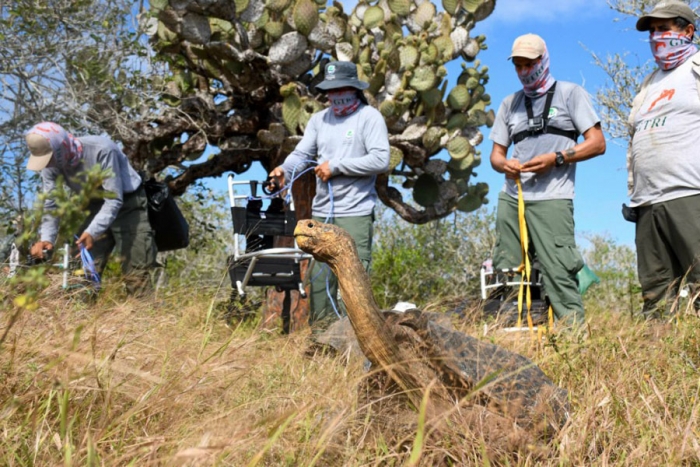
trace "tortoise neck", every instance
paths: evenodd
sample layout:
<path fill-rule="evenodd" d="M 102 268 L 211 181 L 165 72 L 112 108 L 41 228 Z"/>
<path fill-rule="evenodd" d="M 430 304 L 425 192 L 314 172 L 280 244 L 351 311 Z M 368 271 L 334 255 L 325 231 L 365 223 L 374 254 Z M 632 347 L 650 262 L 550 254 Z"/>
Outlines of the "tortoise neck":
<path fill-rule="evenodd" d="M 388 331 L 386 324 L 372 293 L 369 276 L 355 251 L 355 254 L 348 254 L 333 260 L 328 263 L 337 278 L 343 301 L 345 304 L 350 321 L 355 331 L 360 346 L 367 357 L 372 363 L 381 367 L 385 367 L 397 364 L 400 359 L 398 347 L 393 336 Z"/>
<path fill-rule="evenodd" d="M 365 355 L 375 366 L 384 370 L 405 393 L 415 408 L 420 407 L 423 395 L 423 388 L 429 384 L 430 380 L 422 381 L 414 374 L 415 369 L 400 349 L 394 333 L 387 324 L 373 296 L 369 277 L 354 248 L 328 260 L 328 265 L 336 276 L 349 319 L 354 330 L 360 347 Z M 430 414 L 433 410 L 432 401 L 427 409 Z M 409 357 L 415 363 L 416 355 Z"/>

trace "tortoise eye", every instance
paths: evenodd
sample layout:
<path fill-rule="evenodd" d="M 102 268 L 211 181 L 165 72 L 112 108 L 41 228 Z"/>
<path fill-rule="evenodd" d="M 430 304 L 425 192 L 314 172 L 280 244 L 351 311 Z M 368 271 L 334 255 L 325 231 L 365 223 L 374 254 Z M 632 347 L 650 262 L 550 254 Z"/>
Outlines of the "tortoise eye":
<path fill-rule="evenodd" d="M 314 226 L 313 222 L 309 222 L 307 225 L 308 228 L 313 228 Z"/>

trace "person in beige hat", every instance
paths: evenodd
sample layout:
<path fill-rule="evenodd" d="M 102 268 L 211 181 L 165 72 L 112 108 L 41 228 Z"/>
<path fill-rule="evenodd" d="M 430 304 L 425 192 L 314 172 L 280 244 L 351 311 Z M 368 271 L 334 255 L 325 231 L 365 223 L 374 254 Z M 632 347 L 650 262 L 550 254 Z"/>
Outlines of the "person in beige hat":
<path fill-rule="evenodd" d="M 92 201 L 88 209 L 89 213 L 85 222 L 79 229 L 77 244 L 90 250 L 99 274 L 104 269 L 109 255 L 116 246 L 121 260 L 121 266 L 128 292 L 141 292 L 149 287 L 149 270 L 156 265 L 156 250 L 153 231 L 148 220 L 146 195 L 140 175 L 132 168 L 127 158 L 115 143 L 106 137 L 94 136 L 75 137 L 54 122 L 42 122 L 31 128 L 25 135 L 26 143 L 30 153 L 27 168 L 33 171 L 40 171 L 44 193 L 52 193 L 59 175 L 74 193 L 81 189 L 81 174 L 96 165 L 112 172 L 113 176 L 104 180 L 102 188 L 112 193 L 112 197 Z M 46 214 L 42 219 L 40 230 L 40 240 L 31 247 L 30 255 L 42 259 L 44 250 L 52 250 L 58 235 L 58 219 L 50 214 L 56 206 L 54 201 L 49 198 L 45 204 Z"/>
<path fill-rule="evenodd" d="M 508 96 L 501 104 L 490 134 L 493 146 L 490 158 L 492 168 L 506 176 L 504 189 L 499 196 L 496 225 L 497 239 L 493 260 L 496 269 L 509 269 L 518 267 L 523 261 L 521 249 L 518 208 L 519 188 L 516 180 L 520 180 L 525 207 L 525 216 L 530 239 L 529 250 L 537 261 L 544 278 L 544 288 L 557 318 L 567 324 L 582 323 L 584 319 L 584 309 L 578 288 L 577 273 L 583 266 L 583 260 L 577 249 L 574 234 L 573 203 L 576 166 L 581 162 L 604 153 L 606 146 L 600 123 L 587 92 L 577 84 L 555 80 L 550 73 L 549 54 L 544 40 L 536 34 L 525 34 L 515 39 L 510 57 L 523 89 Z M 507 153 L 510 145 L 515 146 L 509 159 Z"/>
<path fill-rule="evenodd" d="M 623 206 L 623 213 L 627 220 L 635 222 L 635 238 L 638 262 L 638 274 L 642 290 L 643 306 L 642 313 L 646 318 L 660 317 L 675 310 L 681 284 L 684 280 L 690 285 L 696 309 L 700 308 L 698 297 L 700 278 L 700 156 L 697 142 L 700 138 L 700 56 L 693 42 L 697 16 L 687 3 L 675 0 L 664 0 L 655 4 L 651 12 L 640 17 L 636 25 L 638 31 L 648 32 L 651 52 L 659 68 L 644 79 L 640 90 L 634 100 L 628 121 L 631 135 L 628 153 L 628 189 L 631 207 Z"/>

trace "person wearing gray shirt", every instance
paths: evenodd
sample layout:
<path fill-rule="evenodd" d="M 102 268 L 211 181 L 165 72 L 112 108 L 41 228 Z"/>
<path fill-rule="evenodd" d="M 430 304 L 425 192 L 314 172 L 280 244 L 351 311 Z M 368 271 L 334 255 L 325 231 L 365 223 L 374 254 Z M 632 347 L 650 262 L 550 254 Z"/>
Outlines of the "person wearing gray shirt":
<path fill-rule="evenodd" d="M 87 136 L 76 138 L 60 126 L 51 122 L 42 122 L 31 128 L 25 135 L 26 142 L 31 154 L 27 166 L 29 170 L 41 172 L 43 191 L 48 194 L 54 190 L 58 176 L 62 177 L 71 191 L 78 192 L 82 187 L 85 172 L 97 165 L 112 175 L 103 180 L 102 189 L 112 194 L 108 197 L 90 202 L 88 217 L 80 230 L 76 244 L 90 251 L 96 264 L 97 272 L 101 274 L 112 250 L 117 247 L 128 292 L 139 292 L 147 288 L 149 271 L 156 263 L 156 250 L 153 231 L 148 220 L 146 195 L 140 176 L 131 166 L 127 158 L 116 144 L 107 137 Z M 43 259 L 43 250 L 52 250 L 57 239 L 59 219 L 50 214 L 56 207 L 55 201 L 50 198 L 45 201 L 45 210 L 40 229 L 40 240 L 31 247 L 30 255 Z"/>
<path fill-rule="evenodd" d="M 520 181 L 525 208 L 525 217 L 530 241 L 528 249 L 538 262 L 544 279 L 544 287 L 556 317 L 567 325 L 580 324 L 584 319 L 584 311 L 576 275 L 583 266 L 583 260 L 576 247 L 574 234 L 573 201 L 576 164 L 604 153 L 606 146 L 599 119 L 593 108 L 588 94 L 580 87 L 572 83 L 555 81 L 549 72 L 549 57 L 545 42 L 536 34 L 525 34 L 514 41 L 511 58 L 524 89 L 507 97 L 500 107 L 490 134 L 493 145 L 490 161 L 493 169 L 506 175 L 504 190 L 499 196 L 496 225 L 497 239 L 493 262 L 496 269 L 516 268 L 523 263 L 518 208 L 519 189 L 516 180 Z M 507 159 L 507 151 L 512 142 L 515 146 L 511 158 Z M 580 143 L 576 143 L 580 133 L 585 139 Z"/>
<path fill-rule="evenodd" d="M 360 258 L 367 270 L 370 266 L 373 229 L 373 211 L 378 198 L 375 188 L 376 175 L 387 171 L 389 167 L 390 151 L 387 127 L 382 115 L 367 103 L 362 92 L 369 84 L 358 79 L 355 63 L 339 61 L 328 63 L 325 68 L 325 79 L 315 88 L 327 94 L 331 107 L 312 115 L 302 139 L 281 165 L 270 172 L 270 176 L 276 178 L 281 185 L 313 164 L 317 180 L 316 194 L 312 204 L 313 219 L 334 224 L 348 231 L 355 241 Z M 336 317 L 337 280 L 330 271 L 317 265 L 312 272 L 310 325 L 315 333 L 325 329 Z"/>

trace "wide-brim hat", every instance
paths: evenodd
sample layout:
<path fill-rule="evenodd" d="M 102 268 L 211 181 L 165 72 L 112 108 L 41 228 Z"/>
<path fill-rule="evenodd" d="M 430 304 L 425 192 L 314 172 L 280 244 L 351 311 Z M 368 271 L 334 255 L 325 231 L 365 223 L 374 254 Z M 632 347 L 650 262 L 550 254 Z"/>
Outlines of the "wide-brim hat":
<path fill-rule="evenodd" d="M 27 164 L 27 169 L 33 171 L 42 171 L 49 163 L 53 154 L 53 150 L 50 143 L 49 139 L 37 133 L 28 133 L 25 138 L 30 152 L 30 157 Z"/>
<path fill-rule="evenodd" d="M 651 12 L 639 18 L 636 24 L 636 29 L 639 31 L 648 31 L 650 28 L 650 21 L 655 18 L 662 19 L 671 19 L 679 17 L 684 19 L 690 23 L 695 24 L 697 16 L 691 8 L 684 2 L 676 0 L 662 0 L 655 5 Z"/>
<path fill-rule="evenodd" d="M 324 80 L 315 87 L 322 92 L 345 87 L 351 87 L 359 90 L 363 90 L 369 87 L 368 83 L 358 79 L 357 68 L 354 63 L 345 61 L 335 61 L 327 64 L 325 68 Z"/>

